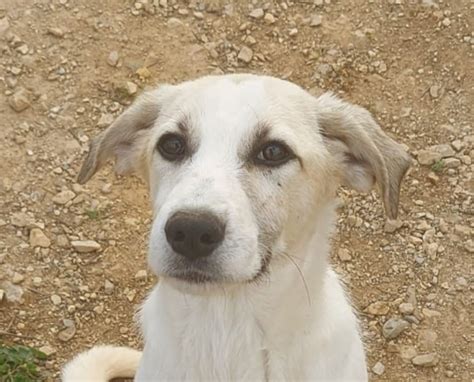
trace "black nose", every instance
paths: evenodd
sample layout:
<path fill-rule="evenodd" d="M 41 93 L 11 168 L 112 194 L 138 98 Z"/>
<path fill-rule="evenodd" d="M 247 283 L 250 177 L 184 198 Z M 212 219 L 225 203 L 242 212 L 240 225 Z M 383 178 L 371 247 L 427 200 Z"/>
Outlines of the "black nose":
<path fill-rule="evenodd" d="M 165 227 L 165 232 L 167 240 L 175 252 L 190 259 L 195 259 L 209 256 L 219 245 L 223 241 L 225 230 L 225 225 L 214 215 L 208 212 L 180 211 L 171 216 L 168 220 Z"/>

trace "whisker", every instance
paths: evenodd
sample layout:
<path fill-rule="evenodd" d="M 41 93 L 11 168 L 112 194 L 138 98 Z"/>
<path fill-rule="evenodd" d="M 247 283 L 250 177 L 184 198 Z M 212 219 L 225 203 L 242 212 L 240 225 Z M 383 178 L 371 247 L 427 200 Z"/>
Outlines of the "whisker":
<path fill-rule="evenodd" d="M 313 305 L 312 304 L 308 286 L 303 273 L 301 269 L 298 265 L 292 258 L 292 257 L 287 254 L 283 252 L 281 254 L 285 256 L 286 258 L 292 262 L 292 263 L 296 268 L 297 269 L 302 281 L 303 282 L 307 297 L 309 306 Z"/>

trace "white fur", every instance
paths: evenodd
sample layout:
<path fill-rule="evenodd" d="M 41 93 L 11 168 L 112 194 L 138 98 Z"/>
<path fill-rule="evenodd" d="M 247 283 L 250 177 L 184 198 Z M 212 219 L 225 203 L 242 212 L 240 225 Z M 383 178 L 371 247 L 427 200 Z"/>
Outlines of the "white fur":
<path fill-rule="evenodd" d="M 369 189 L 376 180 L 382 189 L 386 209 L 391 217 L 396 216 L 399 185 L 407 166 L 407 160 L 399 146 L 384 134 L 366 111 L 327 95 L 315 99 L 294 84 L 272 78 L 246 75 L 208 77 L 174 86 L 162 87 L 142 97 L 127 111 L 94 143 L 79 176 L 80 183 L 87 181 L 109 156 L 120 154 L 122 169 L 132 168 L 144 175 L 150 185 L 154 216 L 150 238 L 149 265 L 161 279 L 144 304 L 141 315 L 145 346 L 135 381 L 271 381 L 366 381 L 367 376 L 364 352 L 356 319 L 339 280 L 328 264 L 329 242 L 335 216 L 334 197 L 336 188 L 342 183 L 361 189 Z M 193 268 L 171 249 L 164 234 L 165 223 L 175 212 L 191 209 L 206 210 L 226 222 L 225 240 L 206 260 L 214 283 L 196 284 L 178 279 L 173 271 Z M 114 357 L 102 362 L 90 362 L 96 354 L 105 354 L 102 347 L 79 356 L 66 367 L 63 376 L 65 382 L 76 380 L 72 376 L 84 375 L 83 381 L 105 381 L 117 364 L 127 365 L 129 355 L 117 349 L 118 362 Z M 257 132 L 263 125 L 268 127 L 266 141 L 283 140 L 299 157 L 279 167 L 265 168 L 256 166 L 248 156 Z M 180 133 L 179 121 L 187 124 L 189 145 L 194 147 L 191 158 L 178 163 L 166 161 L 157 153 L 156 142 L 166 133 Z M 266 274 L 260 275 L 266 253 L 272 253 Z"/>

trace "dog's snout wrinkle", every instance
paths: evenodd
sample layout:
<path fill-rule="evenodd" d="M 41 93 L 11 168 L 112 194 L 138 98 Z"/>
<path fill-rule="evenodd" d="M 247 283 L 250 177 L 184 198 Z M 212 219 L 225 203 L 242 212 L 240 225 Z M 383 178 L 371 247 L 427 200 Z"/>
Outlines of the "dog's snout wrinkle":
<path fill-rule="evenodd" d="M 216 216 L 210 212 L 202 211 L 178 211 L 169 218 L 165 226 L 165 233 L 167 241 L 175 252 L 191 260 L 209 256 L 220 245 L 224 238 L 225 234 L 225 224 Z"/>

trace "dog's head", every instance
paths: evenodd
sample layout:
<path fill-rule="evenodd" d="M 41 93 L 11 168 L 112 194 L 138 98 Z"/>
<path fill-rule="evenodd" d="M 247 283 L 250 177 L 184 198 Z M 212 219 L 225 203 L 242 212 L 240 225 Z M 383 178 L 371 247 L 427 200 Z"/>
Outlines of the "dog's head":
<path fill-rule="evenodd" d="M 335 189 L 341 184 L 366 192 L 378 184 L 388 218 L 396 219 L 400 184 L 409 164 L 409 157 L 401 147 L 384 133 L 365 109 L 344 102 L 329 94 L 315 98 L 294 84 L 273 78 L 247 75 L 207 77 L 173 86 L 166 85 L 144 94 L 106 130 L 92 142 L 89 154 L 79 174 L 79 182 L 84 183 L 112 156 L 116 157 L 117 169 L 120 173 L 137 172 L 149 182 L 154 211 L 154 218 L 150 241 L 149 263 L 159 276 L 189 283 L 244 283 L 254 280 L 266 271 L 273 256 L 293 250 L 298 243 L 312 234 L 312 220 L 334 197 Z"/>

